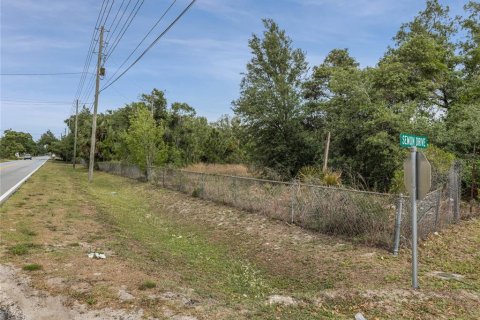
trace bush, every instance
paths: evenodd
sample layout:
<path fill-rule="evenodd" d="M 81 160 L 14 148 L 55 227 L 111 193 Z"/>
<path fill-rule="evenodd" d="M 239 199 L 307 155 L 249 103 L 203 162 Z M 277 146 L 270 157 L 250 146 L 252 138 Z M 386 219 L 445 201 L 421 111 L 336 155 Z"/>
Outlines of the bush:
<path fill-rule="evenodd" d="M 373 244 L 387 247 L 390 243 L 390 237 L 392 230 L 391 217 L 394 211 L 388 205 L 392 200 L 388 197 L 378 197 L 368 194 L 348 192 L 343 192 L 336 190 L 333 192 L 327 192 L 316 196 L 313 207 L 310 208 L 310 218 L 307 222 L 306 226 L 324 233 L 339 236 L 343 236 L 369 244 Z"/>
<path fill-rule="evenodd" d="M 328 170 L 324 172 L 317 166 L 303 166 L 297 174 L 297 178 L 302 182 L 309 184 L 321 185 L 332 186 L 341 186 L 341 172 L 332 171 Z"/>

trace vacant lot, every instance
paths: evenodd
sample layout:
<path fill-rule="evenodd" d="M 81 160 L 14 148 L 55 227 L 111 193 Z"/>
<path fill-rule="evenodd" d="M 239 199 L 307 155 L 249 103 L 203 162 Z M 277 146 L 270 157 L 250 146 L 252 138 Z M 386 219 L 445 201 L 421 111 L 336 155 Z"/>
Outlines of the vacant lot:
<path fill-rule="evenodd" d="M 317 234 L 255 214 L 248 213 L 123 178 L 98 172 L 93 183 L 88 184 L 86 171 L 60 164 L 48 163 L 40 170 L 11 198 L 0 209 L 1 263 L 15 266 L 32 279 L 31 285 L 40 290 L 65 297 L 64 304 L 74 306 L 78 301 L 92 309 L 110 308 L 142 311 L 144 317 L 171 318 L 189 316 L 199 319 L 353 319 L 354 313 L 361 312 L 369 319 L 480 319 L 480 220 L 464 221 L 425 241 L 420 251 L 420 290 L 410 290 L 409 265 L 409 251 L 403 250 L 398 258 L 383 250 L 357 245 L 335 238 Z M 457 280 L 442 280 L 432 275 L 434 271 L 451 272 L 464 276 Z M 107 259 L 91 259 L 86 255 L 91 252 L 106 253 Z M 267 303 L 272 295 L 282 295 L 284 303 Z"/>

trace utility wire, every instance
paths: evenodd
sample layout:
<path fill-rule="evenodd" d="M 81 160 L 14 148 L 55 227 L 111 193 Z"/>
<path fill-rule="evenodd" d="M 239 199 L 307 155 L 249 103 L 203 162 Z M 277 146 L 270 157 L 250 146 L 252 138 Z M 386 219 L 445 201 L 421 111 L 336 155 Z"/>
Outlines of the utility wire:
<path fill-rule="evenodd" d="M 36 104 L 38 105 L 43 104 L 50 105 L 54 104 L 63 105 L 69 104 L 72 102 L 53 101 L 46 101 L 26 100 L 20 100 L 6 99 L 2 99 L 0 102 L 4 103 L 4 102 L 8 103 L 17 104 Z"/>
<path fill-rule="evenodd" d="M 114 4 L 115 0 L 112 0 L 112 4 L 111 4 L 108 12 L 105 18 L 105 19 L 101 25 L 105 25 L 107 21 L 110 14 L 112 8 Z"/>
<path fill-rule="evenodd" d="M 137 63 L 141 60 L 146 53 L 161 39 L 173 26 L 191 7 L 196 1 L 197 0 L 192 0 L 188 6 L 181 12 L 165 30 L 146 48 L 139 57 L 118 76 L 113 80 L 106 84 L 100 91 L 101 92 L 105 90 L 116 82 Z"/>
<path fill-rule="evenodd" d="M 146 35 L 143 38 L 137 45 L 135 48 L 129 55 L 122 63 L 115 72 L 109 79 L 107 82 L 114 78 L 115 76 L 120 70 L 128 61 L 137 50 L 140 46 L 151 33 L 156 27 L 163 19 L 176 2 L 178 0 L 174 0 L 150 29 Z"/>
<path fill-rule="evenodd" d="M 117 12 L 110 26 L 114 26 L 113 25 L 115 22 L 117 18 L 119 13 L 120 13 L 121 8 L 122 8 L 125 1 L 126 0 L 122 0 L 122 2 L 118 10 L 117 11 Z"/>
<path fill-rule="evenodd" d="M 107 29 L 109 33 L 106 38 L 105 42 L 107 45 L 108 41 L 112 35 L 113 31 L 114 33 L 116 29 L 114 30 L 112 30 L 112 28 L 115 23 L 120 12 L 123 7 L 125 0 L 122 0 L 122 2 L 118 9 L 116 14 L 110 25 Z M 132 0 L 129 0 L 129 1 L 126 8 L 125 8 L 124 12 L 118 21 L 116 26 L 118 26 L 118 25 L 123 17 L 123 16 L 125 13 L 125 11 L 129 5 L 131 1 Z"/>
<path fill-rule="evenodd" d="M 107 44 L 105 52 L 105 59 L 109 55 L 109 51 L 112 51 L 108 47 L 109 44 L 111 49 L 112 48 L 119 42 L 120 34 L 121 36 L 124 29 L 130 27 L 129 23 L 130 19 L 134 13 L 140 2 L 140 0 L 137 0 L 134 5 L 130 12 L 121 26 L 121 27 L 118 33 L 112 32 L 112 34 L 107 36 Z M 124 13 L 122 16 L 126 14 L 127 9 L 126 7 Z M 112 40 L 110 44 L 110 41 L 113 37 L 113 42 Z M 142 4 L 143 4 L 143 0 L 142 0 Z"/>
<path fill-rule="evenodd" d="M 103 25 L 107 23 L 109 17 L 114 4 L 115 0 L 109 1 L 111 0 L 107 0 L 107 2 L 104 8 L 100 19 L 97 19 L 97 24 L 96 22 L 94 37 L 98 32 L 98 28 Z M 96 73 L 92 72 L 87 72 L 92 75 L 88 81 L 85 75 L 80 90 L 76 95 L 76 99 L 80 100 L 81 97 L 89 94 L 89 88 L 91 83 L 93 83 L 96 75 Z M 89 51 L 89 56 L 88 60 L 87 71 L 89 71 L 95 47 L 95 44 Z M 109 5 L 108 12 L 107 13 L 107 8 Z M 85 92 L 84 89 L 86 88 L 88 89 Z M 74 107 L 72 104 L 72 111 Z M 94 43 L 99 41 L 95 40 Z M 86 87 L 85 83 L 88 83 Z"/>
<path fill-rule="evenodd" d="M 106 4 L 104 7 L 105 0 L 103 4 L 102 2 L 102 8 L 99 14 L 99 20 L 97 17 L 97 21 L 94 30 L 94 32 L 90 48 L 89 49 L 89 55 L 87 56 L 88 62 L 86 66 L 86 72 L 90 73 L 89 72 L 91 63 L 95 47 L 95 42 L 98 42 L 95 38 L 98 33 L 98 30 L 100 26 L 105 24 L 109 16 L 115 0 L 112 0 L 107 14 L 107 8 L 111 0 L 107 0 Z M 86 79 L 86 74 L 85 73 L 79 92 L 78 90 L 76 96 L 77 100 L 80 97 L 84 87 Z M 92 79 L 97 74 L 95 73 L 91 73 L 89 74 L 93 74 Z M 101 18 L 100 16 L 101 13 Z"/>
<path fill-rule="evenodd" d="M 116 48 L 126 32 L 130 26 L 133 20 L 142 6 L 145 0 L 141 0 L 140 4 L 136 10 L 135 12 L 135 9 L 140 0 L 137 0 L 137 2 L 135 6 L 127 19 L 127 21 L 122 28 L 116 38 L 113 42 L 111 48 L 107 53 L 106 51 L 105 62 L 106 62 Z"/>
<path fill-rule="evenodd" d="M 120 41 L 127 30 L 130 26 L 133 20 L 137 14 L 144 2 L 144 1 L 137 0 L 137 1 L 120 29 L 119 33 L 113 42 L 115 47 L 110 50 L 110 54 L 111 54 Z M 86 87 L 86 91 L 84 91 L 84 94 L 79 97 L 79 101 L 86 101 L 92 93 L 94 89 L 95 81 L 94 83 L 95 77 L 91 77 Z M 118 26 L 127 10 L 131 0 L 127 4 L 124 11 L 115 28 Z M 116 14 L 118 15 L 123 5 L 123 0 Z M 109 34 L 110 37 L 112 37 L 115 31 L 115 30 Z M 114 22 L 112 20 L 110 27 L 113 26 Z M 106 56 L 104 62 L 108 57 Z"/>
<path fill-rule="evenodd" d="M 62 72 L 58 73 L 1 73 L 0 76 L 51 76 L 70 75 L 76 75 L 84 73 L 82 72 Z"/>
<path fill-rule="evenodd" d="M 92 56 L 94 47 L 96 34 L 98 33 L 98 27 L 102 16 L 102 21 L 103 19 L 103 14 L 106 9 L 106 5 L 105 7 L 106 2 L 107 1 L 103 0 L 101 8 L 97 17 L 97 21 L 96 22 L 93 30 L 89 47 L 86 58 L 84 64 L 82 77 L 81 75 L 80 79 L 75 96 L 76 96 L 77 99 L 80 95 L 83 88 L 86 76 L 86 72 L 87 73 L 89 69 Z M 108 1 L 107 4 L 108 6 Z"/>

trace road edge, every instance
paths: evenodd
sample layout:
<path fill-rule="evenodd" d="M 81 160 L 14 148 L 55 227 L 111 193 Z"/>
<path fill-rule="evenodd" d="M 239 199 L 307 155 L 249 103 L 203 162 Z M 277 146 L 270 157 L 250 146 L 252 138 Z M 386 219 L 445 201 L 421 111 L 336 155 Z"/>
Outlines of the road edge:
<path fill-rule="evenodd" d="M 25 177 L 21 180 L 15 185 L 4 193 L 4 194 L 0 196 L 0 206 L 3 205 L 3 204 L 14 192 L 26 181 L 37 171 L 49 160 L 45 160 L 43 163 Z"/>

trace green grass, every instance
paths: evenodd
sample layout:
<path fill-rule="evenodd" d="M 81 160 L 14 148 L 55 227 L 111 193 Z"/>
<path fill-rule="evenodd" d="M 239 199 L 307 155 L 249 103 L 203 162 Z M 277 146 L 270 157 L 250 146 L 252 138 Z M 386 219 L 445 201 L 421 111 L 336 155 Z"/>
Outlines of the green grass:
<path fill-rule="evenodd" d="M 28 271 L 34 271 L 41 270 L 42 268 L 42 266 L 38 264 L 34 263 L 30 264 L 27 264 L 22 267 L 23 270 Z"/>
<path fill-rule="evenodd" d="M 37 232 L 36 232 L 31 229 L 27 227 L 23 227 L 19 229 L 19 232 L 23 233 L 23 234 L 28 236 L 32 236 L 32 237 L 37 235 Z"/>
<path fill-rule="evenodd" d="M 185 203 L 185 197 L 163 189 L 155 190 L 148 185 L 95 171 L 94 183 L 88 183 L 86 170 L 81 169 L 73 170 L 68 166 L 50 163 L 44 167 L 0 209 L 0 220 L 16 223 L 4 228 L 0 224 L 1 239 L 9 254 L 7 258 L 22 265 L 33 259 L 47 267 L 47 263 L 36 258 L 47 254 L 49 260 L 64 263 L 69 252 L 83 252 L 79 242 L 103 245 L 101 249 L 114 251 L 115 255 L 104 261 L 88 261 L 92 263 L 121 264 L 142 272 L 146 275 L 136 279 L 128 290 L 141 290 L 133 293 L 149 312 L 159 312 L 158 303 L 147 299 L 148 294 L 160 294 L 166 291 L 177 292 L 183 288 L 190 289 L 201 302 L 209 301 L 213 304 L 198 313 L 198 318 L 213 318 L 217 308 L 248 312 L 242 319 L 352 319 L 356 312 L 363 312 L 368 319 L 396 318 L 401 319 L 421 318 L 434 319 L 445 314 L 447 318 L 473 319 L 480 315 L 472 304 L 457 297 L 464 291 L 480 293 L 480 220 L 462 222 L 428 241 L 426 247 L 420 247 L 420 283 L 425 299 L 391 297 L 394 304 L 384 307 L 377 298 L 365 298 L 359 293 L 369 291 L 409 290 L 409 251 L 403 249 L 399 257 L 394 258 L 388 252 L 329 237 L 297 242 L 298 238 L 310 234 L 292 226 L 281 229 L 288 237 L 269 240 L 269 246 L 244 230 L 245 224 L 240 224 L 237 229 L 223 229 L 210 221 L 202 219 L 202 208 L 210 208 L 223 214 L 231 208 L 207 204 L 203 201 Z M 105 307 L 105 301 L 117 301 L 116 284 L 105 282 L 102 287 L 80 297 L 84 303 Z M 236 213 L 229 218 L 250 221 L 248 227 L 279 228 L 280 223 L 264 221 L 262 216 L 246 213 Z M 297 306 L 271 306 L 266 304 L 267 297 L 273 294 L 291 295 L 299 302 Z M 101 226 L 101 232 L 84 233 L 78 238 L 64 235 L 77 235 L 68 225 L 93 222 Z M 65 243 L 65 248 L 48 252 L 36 249 L 35 241 L 42 238 L 46 232 L 54 243 Z M 426 274 L 433 270 L 459 273 L 465 276 L 463 282 L 437 280 Z M 43 195 L 35 195 L 34 190 L 40 182 L 49 184 L 51 188 Z M 34 215 L 27 215 L 22 204 L 27 193 L 30 197 L 29 204 Z M 336 296 L 318 302 L 319 297 L 325 292 L 337 292 Z M 92 210 L 85 214 L 80 204 L 87 204 Z M 364 253 L 375 252 L 371 258 L 360 258 Z M 178 211 L 185 206 L 189 207 L 188 215 Z M 279 244 L 281 249 L 275 252 L 271 246 Z M 384 312 L 392 307 L 390 316 Z M 193 310 L 186 307 L 178 312 Z M 182 205 L 171 205 L 177 201 Z"/>
<path fill-rule="evenodd" d="M 29 254 L 28 253 L 33 249 L 38 247 L 40 246 L 32 243 L 19 243 L 8 248 L 8 252 L 13 255 L 19 255 L 17 256 Z"/>
<path fill-rule="evenodd" d="M 143 290 L 155 288 L 157 286 L 155 282 L 151 280 L 147 280 L 140 284 L 139 286 L 139 290 Z"/>

